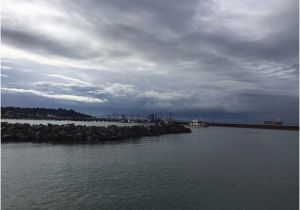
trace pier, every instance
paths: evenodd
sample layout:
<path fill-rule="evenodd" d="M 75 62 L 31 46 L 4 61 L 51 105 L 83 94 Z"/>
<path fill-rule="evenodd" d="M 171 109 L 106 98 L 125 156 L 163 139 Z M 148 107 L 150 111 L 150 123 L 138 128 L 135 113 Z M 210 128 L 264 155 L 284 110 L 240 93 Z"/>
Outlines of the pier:
<path fill-rule="evenodd" d="M 264 129 L 268 129 L 285 130 L 292 130 L 299 131 L 299 126 L 297 125 L 281 125 L 263 124 L 247 124 L 229 123 L 220 123 L 208 122 L 209 127 L 210 126 L 223 127 L 228 127 L 245 128 L 249 128 Z"/>

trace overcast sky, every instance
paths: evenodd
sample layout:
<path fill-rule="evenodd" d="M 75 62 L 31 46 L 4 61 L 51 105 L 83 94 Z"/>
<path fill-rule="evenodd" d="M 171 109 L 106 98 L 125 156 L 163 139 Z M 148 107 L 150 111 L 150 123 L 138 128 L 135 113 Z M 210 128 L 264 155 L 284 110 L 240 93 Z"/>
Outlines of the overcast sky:
<path fill-rule="evenodd" d="M 2 2 L 2 95 L 2 106 L 70 108 L 96 115 L 105 115 L 114 112 L 126 114 L 141 114 L 151 111 L 164 112 L 169 111 L 182 118 L 193 118 L 200 117 L 209 119 L 241 120 L 246 112 L 251 120 L 272 120 L 281 115 L 286 122 L 298 122 L 298 78 L 299 72 L 298 49 L 299 43 L 298 0 L 266 0 L 262 1 L 242 0 L 110 0 L 6 0 Z"/>

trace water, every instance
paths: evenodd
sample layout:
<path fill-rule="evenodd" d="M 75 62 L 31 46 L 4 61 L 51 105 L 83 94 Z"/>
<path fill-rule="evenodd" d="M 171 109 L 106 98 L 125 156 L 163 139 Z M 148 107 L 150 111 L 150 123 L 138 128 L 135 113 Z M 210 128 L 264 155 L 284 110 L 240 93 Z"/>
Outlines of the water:
<path fill-rule="evenodd" d="M 239 210 L 244 209 L 266 210 L 287 209 L 291 210 L 298 209 L 298 169 L 299 165 L 298 156 L 299 144 L 297 131 L 286 131 L 212 127 L 208 128 L 192 128 L 193 134 L 168 135 L 157 137 L 148 137 L 120 143 L 109 143 L 97 145 L 61 145 L 21 143 L 2 145 L 2 210 L 41 209 L 63 209 L 67 210 L 88 209 L 128 209 L 132 210 L 149 209 L 217 209 Z"/>
<path fill-rule="evenodd" d="M 142 123 L 127 123 L 115 122 L 97 121 L 76 121 L 64 120 L 60 121 L 54 120 L 36 120 L 18 119 L 1 119 L 1 122 L 16 123 L 20 123 L 25 124 L 23 123 L 28 123 L 32 125 L 37 125 L 41 124 L 46 125 L 49 123 L 52 124 L 61 125 L 66 124 L 70 124 L 72 123 L 76 125 L 97 126 L 107 126 L 111 125 L 124 126 L 144 125 L 150 125 L 151 123 L 144 124 Z"/>

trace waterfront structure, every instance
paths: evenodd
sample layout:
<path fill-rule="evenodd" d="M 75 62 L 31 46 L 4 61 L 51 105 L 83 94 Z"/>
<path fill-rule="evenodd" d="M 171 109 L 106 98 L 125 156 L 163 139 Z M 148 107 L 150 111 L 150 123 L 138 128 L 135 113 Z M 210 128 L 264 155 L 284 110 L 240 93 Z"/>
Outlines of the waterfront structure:
<path fill-rule="evenodd" d="M 208 127 L 208 124 L 202 120 L 196 119 L 195 119 L 190 122 L 189 123 L 190 126 L 195 126 Z"/>

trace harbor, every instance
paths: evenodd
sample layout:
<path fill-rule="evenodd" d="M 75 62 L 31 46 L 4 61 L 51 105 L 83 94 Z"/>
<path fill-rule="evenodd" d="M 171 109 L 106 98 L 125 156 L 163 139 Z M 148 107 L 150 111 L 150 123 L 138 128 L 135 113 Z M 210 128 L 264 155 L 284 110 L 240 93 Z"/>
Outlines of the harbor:
<path fill-rule="evenodd" d="M 13 119 L 18 120 L 28 120 L 46 120 L 50 121 L 55 122 L 59 121 L 68 123 L 85 122 L 100 122 L 128 124 L 142 125 L 159 124 L 178 124 L 188 126 L 195 126 L 207 128 L 211 126 L 220 127 L 247 128 L 267 129 L 282 130 L 299 130 L 299 125 L 291 125 L 285 124 L 282 118 L 280 117 L 274 120 L 266 120 L 260 123 L 249 123 L 246 119 L 244 123 L 216 122 L 202 119 L 184 120 L 176 119 L 173 113 L 153 112 L 146 114 L 142 115 L 142 114 L 134 116 L 135 115 L 130 115 L 114 113 L 105 117 L 99 117 L 81 113 L 73 110 L 59 109 L 31 108 L 9 107 L 2 107 L 1 111 L 1 115 L 2 121 L 13 120 Z"/>

